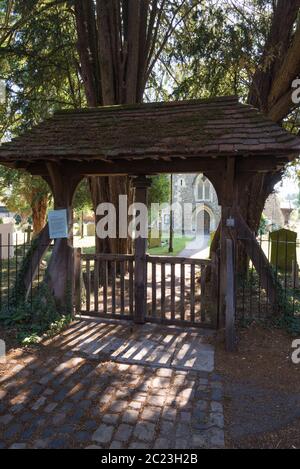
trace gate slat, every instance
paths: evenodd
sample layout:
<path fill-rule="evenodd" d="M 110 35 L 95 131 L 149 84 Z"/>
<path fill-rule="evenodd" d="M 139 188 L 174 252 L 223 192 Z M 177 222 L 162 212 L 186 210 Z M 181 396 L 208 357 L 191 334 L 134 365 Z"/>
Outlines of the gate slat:
<path fill-rule="evenodd" d="M 95 260 L 94 263 L 94 300 L 95 312 L 98 313 L 99 311 L 99 264 L 98 260 Z"/>
<path fill-rule="evenodd" d="M 91 287 L 90 268 L 90 260 L 87 260 L 86 263 L 86 308 L 87 312 L 90 312 L 90 303 Z"/>
<path fill-rule="evenodd" d="M 175 320 L 175 309 L 176 291 L 175 283 L 176 279 L 176 274 L 175 270 L 176 266 L 175 264 L 171 264 L 171 293 L 170 291 L 171 299 L 171 319 L 174 320 Z"/>
<path fill-rule="evenodd" d="M 180 269 L 180 310 L 181 320 L 184 321 L 185 319 L 185 264 L 182 263 Z"/>
<path fill-rule="evenodd" d="M 134 312 L 134 267 L 133 262 L 131 259 L 129 262 L 129 307 L 130 315 L 133 316 Z"/>
<path fill-rule="evenodd" d="M 156 262 L 153 262 L 152 265 L 152 317 L 155 318 L 157 317 L 157 310 L 156 306 L 157 301 L 156 288 L 157 288 L 156 281 L 156 273 L 157 271 L 156 266 Z"/>
<path fill-rule="evenodd" d="M 205 266 L 201 266 L 201 275 L 200 279 L 201 289 L 200 301 L 201 313 L 201 322 L 205 322 L 206 321 L 205 302 Z"/>
<path fill-rule="evenodd" d="M 116 313 L 116 263 L 114 260 L 111 264 L 111 288 L 112 310 L 112 314 L 115 315 Z"/>
<path fill-rule="evenodd" d="M 108 305 L 107 307 L 108 300 L 107 295 L 108 297 L 108 264 L 106 260 L 103 263 L 103 314 L 107 314 L 108 310 Z"/>
<path fill-rule="evenodd" d="M 122 260 L 120 263 L 120 304 L 120 312 L 123 316 L 125 313 L 125 270 L 124 263 Z"/>
<path fill-rule="evenodd" d="M 166 273 L 166 267 L 165 263 L 162 263 L 161 266 L 161 318 L 165 320 L 166 310 L 165 300 L 166 296 L 166 277 L 165 279 Z"/>
<path fill-rule="evenodd" d="M 190 283 L 191 281 L 190 290 L 190 296 L 191 294 L 190 303 L 190 316 L 191 322 L 195 322 L 195 265 L 191 265 L 191 270 Z"/>

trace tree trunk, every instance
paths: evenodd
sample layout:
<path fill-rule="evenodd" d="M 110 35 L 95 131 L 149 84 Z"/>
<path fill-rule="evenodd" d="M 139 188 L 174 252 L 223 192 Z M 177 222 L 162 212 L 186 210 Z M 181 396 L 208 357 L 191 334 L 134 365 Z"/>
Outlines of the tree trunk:
<path fill-rule="evenodd" d="M 110 202 L 116 207 L 117 223 L 117 238 L 115 239 L 110 238 L 100 239 L 96 234 L 96 252 L 107 253 L 132 253 L 132 244 L 128 239 L 120 238 L 118 237 L 119 231 L 119 195 L 127 195 L 128 199 L 128 207 L 133 201 L 133 192 L 130 180 L 128 177 L 89 177 L 89 183 L 95 214 L 98 205 L 103 202 Z M 96 225 L 99 220 L 99 216 L 95 215 Z"/>
<path fill-rule="evenodd" d="M 50 245 L 51 241 L 49 237 L 49 233 L 48 224 L 46 224 L 39 234 L 33 246 L 33 250 L 30 261 L 23 275 L 23 279 L 25 292 L 27 298 L 30 292 L 32 287 L 32 283 L 33 283 L 36 277 L 41 261 L 43 257 Z"/>
<path fill-rule="evenodd" d="M 147 79 L 155 51 L 154 45 L 157 39 L 158 28 L 161 21 L 165 0 L 159 5 L 157 0 L 95 0 L 75 0 L 75 6 L 78 40 L 78 49 L 81 65 L 81 73 L 85 88 L 88 106 L 96 106 L 138 103 L 142 101 Z M 89 181 L 94 211 L 101 202 L 109 202 L 114 204 L 118 213 L 118 195 L 128 195 L 128 203 L 132 203 L 133 195 L 128 177 L 92 177 Z M 99 240 L 96 235 L 96 252 L 129 253 L 132 249 L 131 238 Z M 172 33 L 168 28 L 168 34 Z"/>
<path fill-rule="evenodd" d="M 34 236 L 38 235 L 43 229 L 45 227 L 46 223 L 47 215 L 48 201 L 48 197 L 47 195 L 43 195 L 39 197 L 33 197 L 33 200 L 31 206 L 32 212 L 33 228 L 33 232 Z"/>
<path fill-rule="evenodd" d="M 292 83 L 300 72 L 300 22 L 295 30 L 295 23 L 300 9 L 300 0 L 291 1 L 283 0 L 278 0 L 274 7 L 274 11 L 269 33 L 261 60 L 254 75 L 247 102 L 259 109 L 270 118 L 280 124 L 293 108 L 291 96 L 292 92 Z M 252 232 L 257 235 L 262 214 L 267 198 L 273 191 L 275 186 L 280 180 L 282 176 L 282 169 L 278 172 L 261 173 L 254 176 L 249 184 L 241 191 L 239 201 L 241 214 Z M 240 245 L 237 260 L 237 268 L 240 273 L 246 272 L 248 265 L 248 261 L 244 247 Z M 218 245 L 217 236 L 212 248 L 213 253 Z"/>
<path fill-rule="evenodd" d="M 300 0 L 289 1 L 285 0 L 279 0 L 275 6 L 269 34 L 265 46 L 261 61 L 254 76 L 248 99 L 248 103 L 258 108 L 274 121 L 281 124 L 284 118 L 290 113 L 294 106 L 291 98 L 293 81 L 300 72 L 300 22 L 295 31 L 294 26 L 300 9 Z M 259 174 L 254 177 L 243 197 L 242 204 L 242 214 L 251 230 L 257 234 L 262 214 L 266 200 L 282 177 L 282 170 L 276 173 Z"/>

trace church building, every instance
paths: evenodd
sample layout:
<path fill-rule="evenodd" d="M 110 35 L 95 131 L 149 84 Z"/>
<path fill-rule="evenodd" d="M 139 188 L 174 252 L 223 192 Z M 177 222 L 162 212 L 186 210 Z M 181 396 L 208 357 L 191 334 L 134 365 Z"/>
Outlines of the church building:
<path fill-rule="evenodd" d="M 202 174 L 175 174 L 173 177 L 173 203 L 182 205 L 187 204 L 191 204 L 192 210 L 192 218 L 189 229 L 185 231 L 184 235 L 192 235 L 199 236 L 204 234 L 208 236 L 217 229 L 221 216 L 221 209 L 219 205 L 216 192 L 211 182 Z M 169 230 L 170 218 L 168 213 L 163 213 L 163 231 Z M 175 213 L 174 220 L 174 231 L 179 232 L 182 228 L 183 224 L 182 220 L 178 220 Z"/>

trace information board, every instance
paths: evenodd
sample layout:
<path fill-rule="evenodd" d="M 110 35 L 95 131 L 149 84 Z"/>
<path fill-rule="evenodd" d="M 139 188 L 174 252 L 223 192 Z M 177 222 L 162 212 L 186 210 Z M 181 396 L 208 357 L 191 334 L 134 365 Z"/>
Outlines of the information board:
<path fill-rule="evenodd" d="M 50 239 L 53 239 L 68 238 L 68 231 L 67 214 L 67 210 L 65 209 L 61 209 L 59 210 L 53 210 L 48 212 L 49 235 Z"/>

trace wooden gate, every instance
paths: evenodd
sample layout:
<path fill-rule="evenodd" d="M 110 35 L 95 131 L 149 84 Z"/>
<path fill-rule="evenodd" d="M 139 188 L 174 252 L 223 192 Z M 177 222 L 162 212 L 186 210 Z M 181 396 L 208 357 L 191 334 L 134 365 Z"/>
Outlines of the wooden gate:
<path fill-rule="evenodd" d="M 147 265 L 145 282 L 147 287 L 145 296 L 146 310 L 145 321 L 181 325 L 189 325 L 203 327 L 216 327 L 218 318 L 217 311 L 217 295 L 207 277 L 211 264 L 211 260 L 203 260 L 184 258 L 153 256 L 147 256 L 145 260 Z M 97 255 L 77 254 L 75 285 L 76 312 L 81 314 L 100 317 L 126 319 L 135 319 L 135 314 L 137 309 L 135 293 L 135 257 L 131 255 L 119 255 L 101 254 Z"/>

